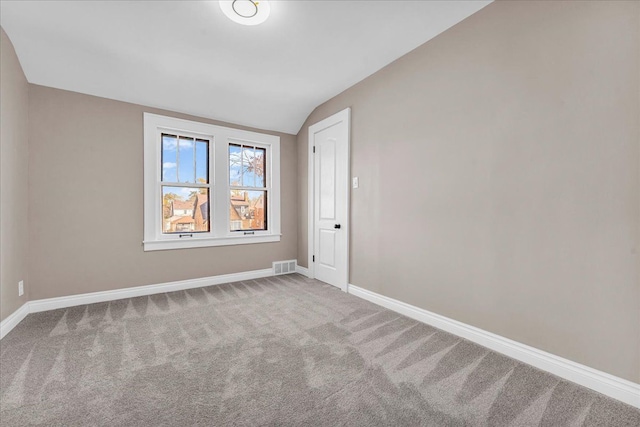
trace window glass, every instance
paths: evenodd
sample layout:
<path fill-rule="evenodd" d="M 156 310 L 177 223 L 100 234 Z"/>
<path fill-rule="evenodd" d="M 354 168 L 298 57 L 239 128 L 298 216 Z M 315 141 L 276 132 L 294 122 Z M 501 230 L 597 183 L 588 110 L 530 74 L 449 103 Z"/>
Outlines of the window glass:
<path fill-rule="evenodd" d="M 196 139 L 195 145 L 196 165 L 196 182 L 201 183 L 209 183 L 208 162 L 209 144 L 207 140 Z"/>
<path fill-rule="evenodd" d="M 177 182 L 177 135 L 162 134 L 162 180 L 166 182 Z"/>
<path fill-rule="evenodd" d="M 266 158 L 266 149 L 257 147 L 255 149 L 254 165 L 255 173 L 255 187 L 265 187 L 265 176 L 266 168 L 265 170 Z"/>
<path fill-rule="evenodd" d="M 231 190 L 230 195 L 230 231 L 267 230 L 266 191 L 247 191 Z"/>
<path fill-rule="evenodd" d="M 195 183 L 195 172 L 194 139 L 192 138 L 180 136 L 178 140 L 178 153 L 177 157 L 178 167 L 178 182 L 187 183 Z"/>
<path fill-rule="evenodd" d="M 242 147 L 238 145 L 234 144 L 229 144 L 229 165 L 230 179 L 229 183 L 233 186 L 242 186 Z"/>
<path fill-rule="evenodd" d="M 208 232 L 210 228 L 209 189 L 205 188 L 170 186 L 162 186 L 162 214 L 163 218 L 162 227 L 162 232 L 166 234 L 175 233 Z"/>
<path fill-rule="evenodd" d="M 242 186 L 249 187 L 255 187 L 255 152 L 253 147 L 242 146 L 242 160 L 243 182 Z"/>

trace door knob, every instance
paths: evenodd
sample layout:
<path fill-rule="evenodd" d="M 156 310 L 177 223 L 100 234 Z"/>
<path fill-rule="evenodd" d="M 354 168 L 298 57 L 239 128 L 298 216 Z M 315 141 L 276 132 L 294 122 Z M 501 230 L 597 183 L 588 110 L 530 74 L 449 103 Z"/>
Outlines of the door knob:
<path fill-rule="evenodd" d="M 334 227 L 336 229 L 340 229 L 341 227 L 341 225 L 339 224 L 335 224 Z"/>

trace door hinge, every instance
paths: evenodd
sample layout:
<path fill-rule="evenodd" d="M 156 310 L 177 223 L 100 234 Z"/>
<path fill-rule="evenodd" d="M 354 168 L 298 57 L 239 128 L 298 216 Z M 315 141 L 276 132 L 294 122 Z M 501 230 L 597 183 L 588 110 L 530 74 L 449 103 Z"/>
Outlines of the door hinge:
<path fill-rule="evenodd" d="M 313 153 L 317 152 L 316 151 L 316 147 L 314 145 L 313 147 Z"/>
<path fill-rule="evenodd" d="M 313 255 L 312 258 L 312 262 L 315 262 L 315 255 Z"/>

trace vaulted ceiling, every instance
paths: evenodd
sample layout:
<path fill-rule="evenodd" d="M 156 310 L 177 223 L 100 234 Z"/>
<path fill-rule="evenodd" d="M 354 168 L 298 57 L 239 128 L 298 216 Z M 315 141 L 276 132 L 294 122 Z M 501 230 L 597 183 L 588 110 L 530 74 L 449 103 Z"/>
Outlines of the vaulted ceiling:
<path fill-rule="evenodd" d="M 27 78 L 32 83 L 206 117 L 243 125 L 295 134 L 314 108 L 487 5 L 491 1 L 272 1 L 270 18 L 259 26 L 241 26 L 224 17 L 217 1 L 4 1 L 0 3 L 0 22 L 12 41 Z"/>

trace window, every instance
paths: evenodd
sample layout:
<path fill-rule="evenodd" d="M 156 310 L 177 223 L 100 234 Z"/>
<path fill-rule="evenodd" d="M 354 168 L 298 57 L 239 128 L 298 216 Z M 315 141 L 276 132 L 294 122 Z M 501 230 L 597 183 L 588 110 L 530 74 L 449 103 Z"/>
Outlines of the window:
<path fill-rule="evenodd" d="M 210 226 L 209 196 L 210 192 L 209 162 L 211 139 L 207 138 L 187 136 L 177 132 L 171 133 L 162 132 L 160 136 L 161 148 L 161 161 L 162 215 L 163 221 L 162 230 L 164 234 L 190 232 L 203 233 L 209 232 Z"/>
<path fill-rule="evenodd" d="M 144 119 L 144 251 L 185 248 L 271 242 L 280 241 L 279 137 L 146 113 Z"/>
<path fill-rule="evenodd" d="M 229 144 L 230 216 L 230 231 L 245 231 L 248 235 L 252 230 L 267 230 L 266 201 L 270 191 L 266 177 L 266 149 L 259 146 L 247 145 L 240 143 Z"/>

